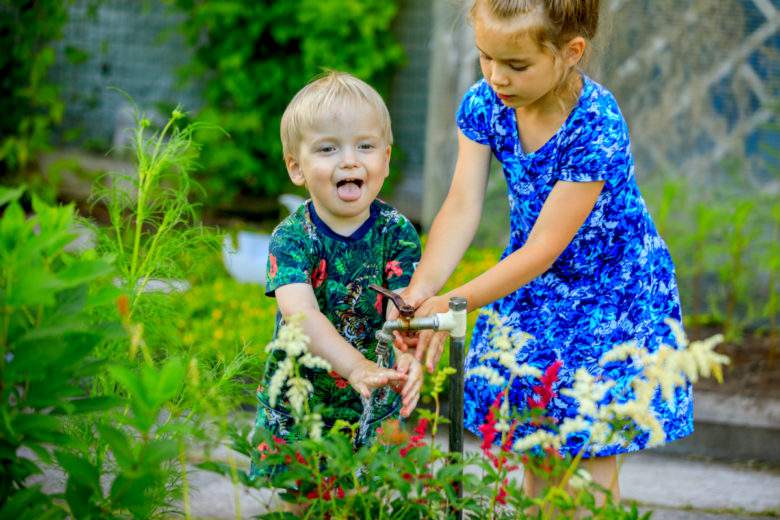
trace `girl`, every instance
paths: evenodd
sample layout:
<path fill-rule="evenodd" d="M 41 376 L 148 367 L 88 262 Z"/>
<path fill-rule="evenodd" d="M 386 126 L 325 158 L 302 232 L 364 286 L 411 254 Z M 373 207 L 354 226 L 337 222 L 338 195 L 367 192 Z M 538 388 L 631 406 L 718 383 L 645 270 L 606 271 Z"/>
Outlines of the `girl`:
<path fill-rule="evenodd" d="M 668 250 L 657 232 L 636 184 L 627 126 L 611 93 L 577 69 L 597 30 L 599 0 L 475 0 L 470 11 L 483 78 L 465 94 L 457 114 L 459 152 L 450 191 L 431 228 L 428 246 L 403 298 L 419 307 L 418 316 L 446 310 L 449 296 L 466 296 L 471 310 L 487 305 L 513 328 L 529 333 L 534 339 L 522 349 L 517 362 L 532 364 L 544 370 L 557 360 L 563 362 L 557 386 L 570 387 L 575 371 L 583 366 L 594 375 L 625 382 L 631 375 L 628 365 L 599 367 L 598 358 L 611 347 L 634 339 L 653 351 L 661 343 L 676 344 L 664 318 L 681 319 L 674 269 Z M 479 223 L 492 155 L 501 163 L 508 186 L 511 232 L 509 243 L 499 263 L 471 281 L 443 295 L 436 296 L 469 246 Z M 640 435 L 627 446 L 605 446 L 584 464 L 595 481 L 619 497 L 615 454 L 644 448 L 648 436 Z M 657 396 L 653 410 L 660 418 L 669 441 L 692 433 L 692 398 L 690 387 L 677 393 L 675 406 L 669 407 Z M 479 376 L 466 379 L 465 426 L 475 435 L 498 391 Z M 440 356 L 445 336 L 428 332 L 413 340 L 405 339 L 432 372 Z M 473 369 L 490 348 L 487 318 L 479 317 L 464 368 Z M 508 391 L 511 405 L 523 410 L 537 381 L 519 377 Z M 559 420 L 576 410 L 568 397 L 558 395 L 549 403 L 548 414 Z M 532 496 L 540 492 L 545 482 L 526 471 L 524 490 Z M 575 456 L 587 438 L 569 442 L 561 451 Z M 516 434 L 528 435 L 534 428 L 528 424 Z"/>

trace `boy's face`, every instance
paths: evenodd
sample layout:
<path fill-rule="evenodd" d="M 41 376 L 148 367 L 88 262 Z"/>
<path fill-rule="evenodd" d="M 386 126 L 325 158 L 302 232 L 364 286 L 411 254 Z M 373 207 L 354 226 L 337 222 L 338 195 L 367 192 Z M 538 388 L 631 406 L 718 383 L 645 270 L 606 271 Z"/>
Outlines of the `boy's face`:
<path fill-rule="evenodd" d="M 304 131 L 298 147 L 297 157 L 288 156 L 285 161 L 291 179 L 294 184 L 306 186 L 319 216 L 335 231 L 344 234 L 349 234 L 360 226 L 369 216 L 371 203 L 377 196 L 389 171 L 391 148 L 385 141 L 377 115 L 368 106 L 357 106 L 348 110 L 343 109 L 336 112 L 327 120 L 321 121 Z"/>

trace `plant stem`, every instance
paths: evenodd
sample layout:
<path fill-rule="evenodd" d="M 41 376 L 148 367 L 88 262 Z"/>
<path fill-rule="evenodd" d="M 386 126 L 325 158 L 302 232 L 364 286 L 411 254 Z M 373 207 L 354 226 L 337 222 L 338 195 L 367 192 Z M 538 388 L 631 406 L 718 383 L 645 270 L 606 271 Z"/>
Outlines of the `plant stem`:
<path fill-rule="evenodd" d="M 191 520 L 191 512 L 188 480 L 186 464 L 186 452 L 184 443 L 180 439 L 179 446 L 179 457 L 182 473 L 182 494 L 185 519 L 187 520 Z"/>

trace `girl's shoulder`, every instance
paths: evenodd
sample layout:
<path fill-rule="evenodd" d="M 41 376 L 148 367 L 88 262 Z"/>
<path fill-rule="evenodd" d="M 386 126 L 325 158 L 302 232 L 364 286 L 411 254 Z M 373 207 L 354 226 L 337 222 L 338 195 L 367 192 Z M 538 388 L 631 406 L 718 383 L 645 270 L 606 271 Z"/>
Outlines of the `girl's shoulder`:
<path fill-rule="evenodd" d="M 607 123 L 611 121 L 613 126 L 616 123 L 626 124 L 619 107 L 617 100 L 612 92 L 604 86 L 583 73 L 583 87 L 577 110 L 590 123 L 602 122 Z"/>
<path fill-rule="evenodd" d="M 486 80 L 482 79 L 469 88 L 464 95 L 456 115 L 456 123 L 459 129 L 469 138 L 481 144 L 489 144 L 496 117 L 501 109 L 501 102 Z"/>

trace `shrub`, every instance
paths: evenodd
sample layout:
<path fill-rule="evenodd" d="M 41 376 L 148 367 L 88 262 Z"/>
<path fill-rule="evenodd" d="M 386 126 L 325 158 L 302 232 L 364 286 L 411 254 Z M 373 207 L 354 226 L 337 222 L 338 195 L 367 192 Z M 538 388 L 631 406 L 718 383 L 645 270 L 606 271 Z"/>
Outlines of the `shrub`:
<path fill-rule="evenodd" d="M 351 72 L 386 93 L 392 73 L 402 58 L 402 49 L 391 35 L 390 26 L 398 7 L 395 1 L 373 0 L 350 0 L 282 2 L 267 0 L 249 3 L 240 1 L 198 2 L 191 0 L 174 0 L 184 14 L 183 31 L 195 50 L 194 63 L 183 72 L 188 78 L 202 84 L 205 105 L 198 115 L 199 120 L 217 125 L 229 133 L 229 138 L 216 134 L 198 136 L 204 145 L 202 183 L 207 190 L 210 204 L 229 200 L 239 193 L 273 196 L 281 193 L 289 184 L 282 160 L 279 125 L 283 109 L 297 90 L 325 68 Z"/>

